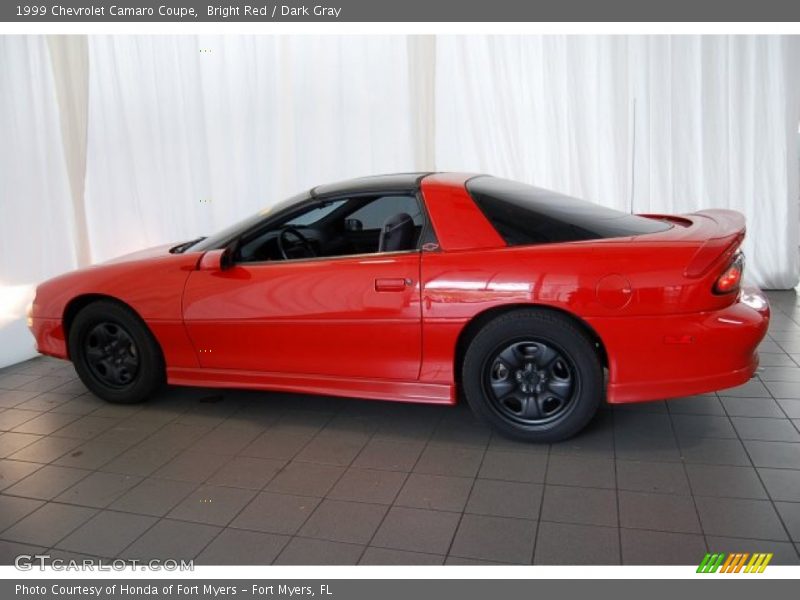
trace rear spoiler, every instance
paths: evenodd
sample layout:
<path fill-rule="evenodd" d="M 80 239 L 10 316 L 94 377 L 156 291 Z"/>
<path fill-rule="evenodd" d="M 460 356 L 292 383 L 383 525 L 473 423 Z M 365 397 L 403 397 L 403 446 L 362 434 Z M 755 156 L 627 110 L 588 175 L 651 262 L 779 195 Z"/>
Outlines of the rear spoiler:
<path fill-rule="evenodd" d="M 691 278 L 700 278 L 709 272 L 716 263 L 726 261 L 736 252 L 743 241 L 746 233 L 745 219 L 743 215 L 736 211 L 724 209 L 708 209 L 689 215 L 699 229 L 698 234 L 708 237 L 695 253 L 684 271 L 684 276 Z"/>

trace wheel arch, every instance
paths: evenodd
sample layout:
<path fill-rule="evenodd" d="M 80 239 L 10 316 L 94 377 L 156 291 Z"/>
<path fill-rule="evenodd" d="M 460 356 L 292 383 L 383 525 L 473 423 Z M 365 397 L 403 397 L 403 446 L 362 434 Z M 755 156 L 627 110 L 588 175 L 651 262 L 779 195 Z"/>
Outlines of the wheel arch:
<path fill-rule="evenodd" d="M 66 304 L 63 312 L 62 319 L 67 358 L 72 359 L 69 355 L 69 341 L 70 331 L 75 318 L 79 312 L 91 304 L 98 301 L 104 301 L 116 304 L 130 311 L 140 322 L 145 328 L 155 342 L 158 349 L 161 355 L 162 361 L 164 360 L 164 352 L 159 340 L 147 323 L 136 310 L 131 305 L 116 297 L 100 293 L 86 293 L 73 298 Z"/>
<path fill-rule="evenodd" d="M 519 303 L 489 308 L 473 316 L 465 325 L 460 332 L 456 342 L 453 370 L 456 388 L 460 388 L 462 366 L 466 351 L 471 341 L 484 325 L 495 318 L 507 313 L 525 310 L 529 311 L 548 312 L 566 317 L 575 324 L 594 342 L 596 350 L 604 368 L 609 369 L 608 355 L 603 340 L 590 324 L 570 311 L 549 305 L 524 303 Z"/>

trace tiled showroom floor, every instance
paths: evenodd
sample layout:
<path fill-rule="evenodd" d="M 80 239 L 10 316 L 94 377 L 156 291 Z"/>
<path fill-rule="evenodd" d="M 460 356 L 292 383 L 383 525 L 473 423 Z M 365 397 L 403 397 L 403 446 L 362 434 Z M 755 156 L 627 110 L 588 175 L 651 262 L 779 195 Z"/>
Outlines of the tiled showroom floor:
<path fill-rule="evenodd" d="M 558 563 L 697 564 L 706 551 L 774 551 L 774 564 L 800 564 L 800 303 L 793 292 L 770 293 L 774 315 L 769 337 L 762 346 L 760 379 L 719 394 L 604 410 L 586 433 L 569 442 L 548 447 L 509 442 L 492 434 L 463 407 L 450 408 L 234 391 L 171 389 L 146 404 L 132 407 L 109 406 L 86 392 L 69 364 L 41 357 L 0 371 L 0 563 L 9 564 L 18 553 L 47 552 L 54 557 L 195 558 L 198 564 L 339 563 L 386 564 Z"/>

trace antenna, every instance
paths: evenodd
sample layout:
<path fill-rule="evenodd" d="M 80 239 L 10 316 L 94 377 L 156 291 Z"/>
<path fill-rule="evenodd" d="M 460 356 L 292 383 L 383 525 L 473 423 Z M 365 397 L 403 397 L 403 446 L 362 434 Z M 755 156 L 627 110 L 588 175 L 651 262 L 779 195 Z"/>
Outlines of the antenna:
<path fill-rule="evenodd" d="M 636 144 L 636 97 L 633 98 L 632 125 L 631 159 L 631 175 L 630 188 L 629 211 L 633 215 L 634 209 L 634 200 L 635 178 Z"/>

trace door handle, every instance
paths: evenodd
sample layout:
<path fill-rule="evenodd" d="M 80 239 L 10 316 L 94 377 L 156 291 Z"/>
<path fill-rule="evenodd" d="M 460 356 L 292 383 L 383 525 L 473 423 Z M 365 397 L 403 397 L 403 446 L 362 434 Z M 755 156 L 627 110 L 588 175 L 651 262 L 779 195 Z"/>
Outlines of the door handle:
<path fill-rule="evenodd" d="M 375 291 L 382 292 L 399 292 L 404 291 L 406 287 L 412 285 L 413 281 L 407 278 L 377 278 L 375 281 Z"/>

